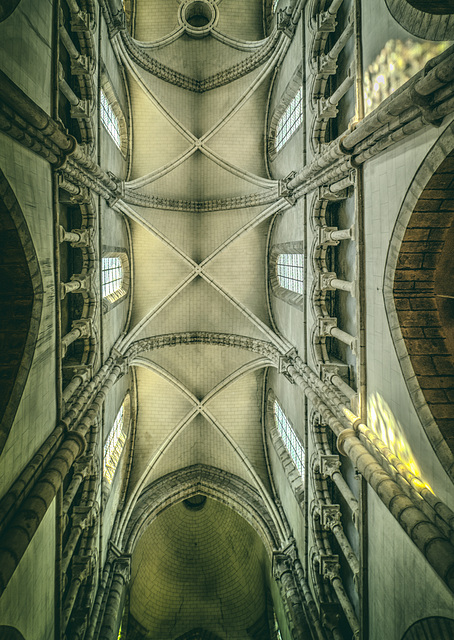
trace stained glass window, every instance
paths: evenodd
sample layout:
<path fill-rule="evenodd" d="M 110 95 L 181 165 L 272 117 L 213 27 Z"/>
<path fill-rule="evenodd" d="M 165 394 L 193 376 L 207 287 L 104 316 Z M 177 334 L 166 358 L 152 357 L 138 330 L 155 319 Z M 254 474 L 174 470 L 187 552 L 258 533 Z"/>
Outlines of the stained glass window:
<path fill-rule="evenodd" d="M 110 299 L 114 300 L 120 297 L 125 293 L 122 288 L 123 272 L 121 257 L 108 257 L 106 258 L 102 258 L 102 297 L 107 297 L 108 295 Z"/>
<path fill-rule="evenodd" d="M 124 413 L 123 404 L 118 413 L 113 426 L 104 445 L 103 462 L 103 476 L 110 484 L 112 481 L 122 452 L 126 437 L 123 431 Z"/>
<path fill-rule="evenodd" d="M 274 413 L 276 426 L 287 450 L 289 453 L 300 475 L 304 478 L 305 460 L 305 454 L 304 449 L 298 437 L 292 427 L 289 421 L 276 399 L 274 405 Z"/>
<path fill-rule="evenodd" d="M 301 86 L 284 113 L 279 120 L 276 131 L 275 144 L 276 151 L 280 150 L 289 139 L 296 131 L 302 123 L 303 115 L 303 90 Z"/>
<path fill-rule="evenodd" d="M 277 261 L 277 271 L 278 281 L 281 286 L 291 291 L 302 294 L 304 293 L 304 258 L 303 254 L 297 253 L 295 254 L 279 254 Z"/>
<path fill-rule="evenodd" d="M 117 147 L 121 149 L 121 141 L 119 125 L 118 120 L 106 96 L 101 89 L 101 119 L 102 123 L 114 141 Z"/>

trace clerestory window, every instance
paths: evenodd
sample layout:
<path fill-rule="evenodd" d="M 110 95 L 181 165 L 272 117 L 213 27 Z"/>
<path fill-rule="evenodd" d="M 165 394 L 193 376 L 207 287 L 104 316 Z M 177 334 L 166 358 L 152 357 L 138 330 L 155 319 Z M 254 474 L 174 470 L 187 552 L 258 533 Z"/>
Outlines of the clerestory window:
<path fill-rule="evenodd" d="M 123 283 L 123 270 L 121 257 L 118 256 L 114 257 L 102 257 L 102 297 L 107 298 L 112 302 L 122 297 L 125 293 L 122 285 Z"/>
<path fill-rule="evenodd" d="M 301 294 L 304 294 L 304 256 L 300 253 L 283 253 L 278 256 L 276 264 L 278 281 L 279 285 L 287 290 Z"/>
<path fill-rule="evenodd" d="M 284 444 L 294 463 L 301 477 L 304 478 L 305 462 L 305 455 L 304 448 L 285 414 L 277 400 L 274 400 L 274 415 L 276 426 Z"/>
<path fill-rule="evenodd" d="M 275 147 L 276 151 L 279 151 L 298 129 L 302 123 L 303 117 L 303 88 L 301 86 L 296 94 L 279 120 L 277 125 L 275 137 Z"/>
<path fill-rule="evenodd" d="M 105 128 L 108 132 L 118 148 L 121 149 L 121 141 L 119 121 L 114 112 L 111 105 L 108 100 L 104 92 L 101 90 L 100 108 L 101 118 L 102 123 Z"/>
<path fill-rule="evenodd" d="M 103 477 L 111 484 L 113 480 L 123 449 L 126 440 L 126 436 L 123 430 L 124 426 L 124 405 L 122 405 L 117 415 L 113 426 L 104 445 L 103 458 Z"/>

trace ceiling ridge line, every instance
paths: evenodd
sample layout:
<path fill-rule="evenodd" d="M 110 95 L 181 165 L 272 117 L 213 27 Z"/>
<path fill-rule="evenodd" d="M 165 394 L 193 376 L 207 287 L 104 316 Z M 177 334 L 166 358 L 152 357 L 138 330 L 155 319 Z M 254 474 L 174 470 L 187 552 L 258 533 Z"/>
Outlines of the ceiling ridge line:
<path fill-rule="evenodd" d="M 129 189 L 137 189 L 145 186 L 163 177 L 175 169 L 187 159 L 192 156 L 197 149 L 197 146 L 193 145 L 175 159 L 159 168 L 139 178 L 125 182 L 125 187 Z"/>
<path fill-rule="evenodd" d="M 199 275 L 195 272 L 193 272 L 184 279 L 164 298 L 143 317 L 127 334 L 122 342 L 122 348 L 127 348 L 135 336 L 154 318 L 189 284 Z"/>
<path fill-rule="evenodd" d="M 191 258 L 171 240 L 154 225 L 122 200 L 119 200 L 112 208 L 115 210 L 120 212 L 141 226 L 163 242 L 167 246 L 180 256 L 193 269 L 200 266 Z"/>
<path fill-rule="evenodd" d="M 274 330 L 270 328 L 262 321 L 249 309 L 242 303 L 224 289 L 217 281 L 202 270 L 199 275 L 206 281 L 238 310 L 257 328 L 263 333 L 268 336 L 272 343 L 286 351 L 290 350 L 294 346 L 277 334 Z"/>
<path fill-rule="evenodd" d="M 142 367 L 155 372 L 170 383 L 177 387 L 188 400 L 195 406 L 199 404 L 198 398 L 175 376 L 166 369 L 155 362 L 148 359 L 143 356 L 135 358 L 128 362 L 128 366 L 142 366 Z"/>
<path fill-rule="evenodd" d="M 291 207 L 287 200 L 280 198 L 270 206 L 260 212 L 251 220 L 246 223 L 230 236 L 201 262 L 199 266 L 203 267 L 210 262 L 221 253 L 225 249 L 236 240 L 246 234 L 250 230 L 254 228 L 276 213 L 279 213 Z"/>
<path fill-rule="evenodd" d="M 202 144 L 199 148 L 201 152 L 219 166 L 234 175 L 257 186 L 268 189 L 277 187 L 279 181 L 262 177 L 240 168 L 234 165 L 230 162 L 224 159 L 216 152 Z"/>
<path fill-rule="evenodd" d="M 250 86 L 244 91 L 240 97 L 227 111 L 218 122 L 214 125 L 200 138 L 200 142 L 204 144 L 221 130 L 230 120 L 246 103 L 266 78 L 281 56 L 285 48 L 285 42 L 282 42 L 268 61 L 264 65 Z"/>
<path fill-rule="evenodd" d="M 114 41 L 120 43 L 119 48 L 119 55 L 125 65 L 139 86 L 151 102 L 177 131 L 192 144 L 194 144 L 196 140 L 195 136 L 174 116 L 170 113 L 156 97 L 149 87 L 148 87 L 135 66 L 132 62 L 121 44 L 121 40 Z"/>

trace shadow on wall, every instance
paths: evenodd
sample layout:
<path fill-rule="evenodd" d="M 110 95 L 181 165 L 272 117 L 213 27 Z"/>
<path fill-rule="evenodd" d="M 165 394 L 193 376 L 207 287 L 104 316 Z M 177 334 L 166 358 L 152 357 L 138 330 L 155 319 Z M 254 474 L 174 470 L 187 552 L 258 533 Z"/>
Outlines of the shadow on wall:
<path fill-rule="evenodd" d="M 37 257 L 26 222 L 15 195 L 1 170 L 0 173 L 0 303 L 2 310 L 2 322 L 0 332 L 0 452 L 2 451 L 7 439 L 22 395 L 32 362 L 38 334 L 43 300 L 43 285 Z"/>

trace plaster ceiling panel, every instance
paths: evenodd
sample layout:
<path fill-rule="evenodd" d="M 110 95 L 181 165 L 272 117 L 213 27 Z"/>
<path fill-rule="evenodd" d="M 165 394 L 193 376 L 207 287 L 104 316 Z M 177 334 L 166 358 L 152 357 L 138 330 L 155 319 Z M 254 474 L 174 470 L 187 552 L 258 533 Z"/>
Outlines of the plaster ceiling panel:
<path fill-rule="evenodd" d="M 170 68 L 196 80 L 203 80 L 218 72 L 241 62 L 250 56 L 250 52 L 239 51 L 220 42 L 211 36 L 199 40 L 183 35 L 176 41 L 164 48 L 150 52 L 150 55 Z M 177 7 L 174 12 L 177 13 Z"/>
<path fill-rule="evenodd" d="M 248 0 L 247 2 L 235 0 L 223 0 L 220 6 L 219 21 L 217 26 L 218 30 L 232 37 L 245 40 L 260 40 L 263 36 L 263 20 L 262 16 L 263 4 L 263 0 Z"/>
<path fill-rule="evenodd" d="M 195 151 L 192 155 L 174 169 L 152 183 L 143 187 L 140 191 L 145 194 L 165 198 L 202 201 L 211 199 L 232 198 L 253 193 L 267 193 L 268 191 L 237 176 L 218 165 L 199 151 Z"/>
<path fill-rule="evenodd" d="M 266 273 L 265 268 L 267 235 L 270 221 L 264 221 L 233 242 L 214 258 L 206 267 L 206 272 L 211 276 L 227 291 L 247 307 L 266 324 L 270 324 L 268 309 L 266 302 Z"/>
<path fill-rule="evenodd" d="M 207 409 L 214 417 L 224 427 L 237 443 L 252 465 L 267 489 L 270 489 L 263 445 L 261 418 L 264 368 L 256 371 L 246 374 L 226 387 L 207 404 Z"/>
<path fill-rule="evenodd" d="M 198 224 L 203 233 L 198 233 L 198 241 L 200 261 L 207 257 L 218 247 L 229 238 L 231 237 L 243 226 L 255 218 L 265 207 L 248 207 L 250 208 L 236 209 L 226 211 L 206 212 L 198 214 Z"/>
<path fill-rule="evenodd" d="M 229 347 L 201 344 L 192 344 L 190 345 L 180 345 L 165 349 L 158 349 L 148 354 L 150 358 L 177 378 L 200 400 L 219 383 L 226 378 L 229 374 L 248 362 L 257 358 L 257 354 L 245 350 Z"/>
<path fill-rule="evenodd" d="M 178 25 L 177 14 L 178 3 L 174 0 L 135 0 L 135 31 L 134 36 L 137 40 L 145 42 L 152 42 L 160 39 L 172 32 Z"/>
<path fill-rule="evenodd" d="M 155 317 L 148 323 L 137 337 L 139 339 L 155 335 L 192 331 L 203 331 L 227 333 L 249 336 L 261 339 L 267 339 L 266 335 L 247 317 L 228 300 L 200 277 L 198 277 L 188 285 Z"/>
<path fill-rule="evenodd" d="M 131 327 L 135 326 L 148 312 L 156 307 L 188 274 L 191 270 L 187 263 L 172 249 L 167 246 L 159 239 L 136 223 L 131 222 L 131 230 L 133 250 L 133 263 L 134 291 Z M 165 263 L 165 269 L 161 268 Z"/>
<path fill-rule="evenodd" d="M 227 113 L 247 91 L 261 71 L 262 67 L 259 68 L 244 76 L 223 86 L 217 88 L 206 92 L 200 95 L 200 123 L 201 133 L 206 133 L 219 122 L 220 122 Z M 228 63 L 224 66 L 228 68 Z"/>
<path fill-rule="evenodd" d="M 190 144 L 164 116 L 152 102 L 135 80 L 128 73 L 129 86 L 131 98 L 133 127 L 132 128 L 132 147 L 133 151 L 131 180 L 142 177 L 174 160 L 189 148 Z"/>
<path fill-rule="evenodd" d="M 144 473 L 149 462 L 158 451 L 161 445 L 180 422 L 187 414 L 193 406 L 191 402 L 177 387 L 157 373 L 149 370 L 142 366 L 136 366 L 139 411 L 138 412 L 136 436 L 134 448 L 134 454 L 129 486 L 129 491 L 134 487 Z"/>
<path fill-rule="evenodd" d="M 197 248 L 202 240 L 201 235 L 204 237 L 206 233 L 201 234 L 199 219 L 199 215 L 191 212 L 173 211 L 150 208 L 133 205 L 133 209 L 145 220 L 158 230 L 189 257 L 198 262 L 197 256 L 201 253 Z"/>
<path fill-rule="evenodd" d="M 161 79 L 142 68 L 136 67 L 139 73 L 146 85 L 151 91 L 162 107 L 164 108 L 184 126 L 191 132 L 194 133 L 198 119 L 198 114 L 200 106 L 200 95 L 177 86 Z M 149 55 L 155 57 L 155 52 L 149 52 Z M 168 61 L 165 66 L 169 66 Z M 163 51 L 167 51 L 166 47 Z"/>
<path fill-rule="evenodd" d="M 152 468 L 147 476 L 144 487 L 163 476 L 169 473 L 197 464 L 202 464 L 226 470 L 256 486 L 254 478 L 243 461 L 236 447 L 232 446 L 224 434 L 200 414 L 194 417 L 169 444 Z"/>
<path fill-rule="evenodd" d="M 226 160 L 238 167 L 261 177 L 268 178 L 265 162 L 264 143 L 265 120 L 269 86 L 270 79 L 266 79 L 257 89 L 245 104 L 208 142 L 208 146 Z"/>
<path fill-rule="evenodd" d="M 226 640 L 245 640 L 251 637 L 246 631 L 266 612 L 265 576 L 268 569 L 268 562 L 263 544 L 255 531 L 242 517 L 218 501 L 208 498 L 200 511 L 189 510 L 182 501 L 164 511 L 148 528 L 139 541 L 132 557 L 130 608 L 131 614 L 147 631 L 146 638 L 173 640 L 194 629 L 202 629 Z"/>

